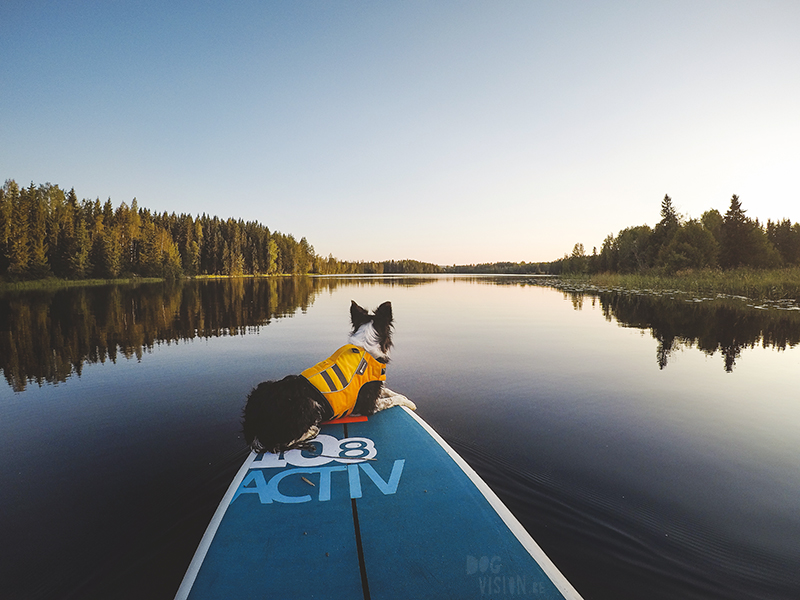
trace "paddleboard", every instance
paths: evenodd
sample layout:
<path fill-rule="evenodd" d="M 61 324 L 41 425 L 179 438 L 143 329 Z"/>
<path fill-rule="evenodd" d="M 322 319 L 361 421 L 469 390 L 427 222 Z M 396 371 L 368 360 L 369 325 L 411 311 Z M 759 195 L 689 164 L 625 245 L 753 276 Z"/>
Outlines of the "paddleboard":
<path fill-rule="evenodd" d="M 279 454 L 250 454 L 234 479 L 208 527 L 175 597 L 179 600 L 299 598 L 349 599 L 502 598 L 530 597 L 551 600 L 581 600 L 578 593 L 475 471 L 421 418 L 405 407 L 394 407 L 369 417 L 324 425 L 311 450 L 293 450 Z"/>

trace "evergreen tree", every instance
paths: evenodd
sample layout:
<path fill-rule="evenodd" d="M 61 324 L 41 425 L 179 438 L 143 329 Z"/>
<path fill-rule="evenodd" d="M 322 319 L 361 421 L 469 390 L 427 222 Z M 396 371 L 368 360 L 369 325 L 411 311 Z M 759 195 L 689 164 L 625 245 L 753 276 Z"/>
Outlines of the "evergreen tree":
<path fill-rule="evenodd" d="M 192 252 L 195 230 L 191 215 L 181 215 L 178 231 L 175 240 L 180 250 L 182 269 L 185 274 L 190 275 L 195 275 L 196 271 L 193 265 Z"/>
<path fill-rule="evenodd" d="M 311 270 L 314 252 L 312 247 L 304 236 L 295 249 L 296 257 L 295 261 L 297 272 L 301 274 L 306 274 Z"/>
<path fill-rule="evenodd" d="M 141 243 L 142 237 L 141 233 L 142 221 L 141 211 L 139 209 L 137 199 L 133 198 L 130 208 L 129 217 L 123 224 L 124 231 L 123 236 L 124 245 L 123 248 L 123 268 L 127 267 L 131 269 L 139 263 L 139 256 L 141 249 Z"/>
<path fill-rule="evenodd" d="M 278 272 L 286 274 L 294 274 L 298 273 L 296 248 L 297 242 L 291 234 L 284 235 L 280 233 L 276 233 L 276 240 L 279 250 L 279 257 L 280 261 L 278 265 Z"/>
<path fill-rule="evenodd" d="M 57 244 L 55 251 L 51 248 L 51 265 L 56 276 L 68 278 L 72 276 L 71 251 L 75 233 L 75 225 L 78 209 L 79 211 L 77 197 L 73 187 L 65 196 L 64 202 L 60 210 L 57 220 L 58 221 L 59 233 Z"/>
<path fill-rule="evenodd" d="M 48 214 L 47 219 L 47 261 L 50 269 L 56 277 L 68 277 L 68 264 L 66 260 L 66 231 L 71 223 L 68 213 L 67 199 L 65 193 L 56 185 L 47 184 L 44 186 L 40 186 L 45 199 Z"/>
<path fill-rule="evenodd" d="M 91 243 L 89 232 L 82 214 L 79 212 L 76 216 L 73 228 L 73 233 L 69 241 L 69 265 L 71 276 L 78 279 L 85 278 L 90 272 L 92 267 L 90 259 Z"/>
<path fill-rule="evenodd" d="M 669 196 L 665 194 L 661 204 L 661 211 L 660 213 L 662 218 L 659 224 L 666 228 L 673 230 L 677 229 L 679 222 L 679 217 Z"/>
<path fill-rule="evenodd" d="M 140 255 L 139 268 L 144 276 L 174 278 L 179 277 L 181 273 L 181 260 L 179 251 L 170 234 L 163 227 L 159 226 L 147 215 L 143 218 L 142 235 L 142 249 Z"/>
<path fill-rule="evenodd" d="M 92 240 L 92 248 L 91 259 L 95 276 L 103 278 L 115 278 L 120 274 L 122 266 L 122 229 L 116 221 L 116 214 L 110 199 L 100 208 L 98 200 L 93 208 L 94 224 L 91 234 Z"/>
<path fill-rule="evenodd" d="M 18 186 L 14 180 L 6 180 L 5 184 L 0 190 L 0 275 L 4 275 L 8 272 L 10 264 L 12 240 L 16 233 L 16 228 L 14 222 L 15 207 L 19 202 L 19 190 Z"/>
<path fill-rule="evenodd" d="M 121 237 L 119 233 L 120 229 L 117 225 L 105 228 L 101 240 L 102 277 L 115 278 L 119 276 L 122 266 L 122 253 Z"/>
<path fill-rule="evenodd" d="M 43 278 L 51 274 L 48 259 L 48 233 L 47 229 L 48 219 L 48 207 L 42 189 L 36 189 L 32 183 L 28 191 L 31 212 L 29 217 L 30 229 L 29 243 L 30 257 L 27 273 L 29 277 L 36 279 Z"/>
<path fill-rule="evenodd" d="M 267 244 L 267 252 L 266 273 L 269 275 L 273 275 L 278 272 L 279 256 L 279 248 L 274 236 L 270 235 Z"/>
<path fill-rule="evenodd" d="M 654 229 L 650 244 L 652 248 L 651 253 L 653 257 L 659 256 L 662 251 L 671 241 L 678 229 L 680 224 L 680 219 L 669 196 L 665 195 L 661 203 L 661 219 Z"/>
<path fill-rule="evenodd" d="M 30 195 L 28 190 L 23 189 L 12 198 L 11 225 L 11 234 L 8 240 L 8 273 L 14 277 L 25 277 L 30 263 L 30 218 L 31 210 Z"/>
<path fill-rule="evenodd" d="M 720 265 L 727 268 L 733 268 L 741 266 L 749 266 L 759 268 L 771 268 L 779 266 L 781 261 L 780 255 L 770 241 L 768 236 L 758 221 L 751 221 L 745 214 L 738 197 L 733 195 L 729 209 L 724 217 L 721 229 L 721 246 Z"/>
<path fill-rule="evenodd" d="M 721 246 L 720 263 L 723 267 L 732 268 L 746 264 L 750 243 L 750 235 L 751 225 L 739 200 L 738 196 L 734 194 L 731 199 L 730 206 L 724 217 L 721 229 Z"/>
<path fill-rule="evenodd" d="M 200 273 L 201 265 L 201 249 L 204 237 L 201 223 L 197 221 L 192 224 L 193 230 L 194 230 L 191 243 L 189 250 L 190 255 L 189 268 L 188 274 L 192 275 L 196 275 Z"/>

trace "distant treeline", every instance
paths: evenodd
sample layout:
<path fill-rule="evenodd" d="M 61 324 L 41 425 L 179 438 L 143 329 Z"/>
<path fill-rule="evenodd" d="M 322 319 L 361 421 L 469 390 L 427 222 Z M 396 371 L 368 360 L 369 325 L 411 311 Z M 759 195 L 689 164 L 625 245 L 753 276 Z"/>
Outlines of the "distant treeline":
<path fill-rule="evenodd" d="M 461 265 L 455 265 L 444 267 L 443 271 L 449 273 L 478 274 L 545 274 L 550 273 L 551 263 L 547 262 L 539 263 L 532 262 L 528 263 L 523 261 L 518 263 L 512 262 L 483 263 L 479 264 Z"/>
<path fill-rule="evenodd" d="M 661 219 L 654 228 L 644 225 L 624 229 L 615 237 L 609 234 L 598 253 L 596 247 L 591 254 L 587 254 L 582 243 L 575 244 L 572 253 L 551 264 L 552 273 L 636 273 L 656 270 L 668 274 L 695 269 L 716 268 L 730 269 L 741 267 L 765 269 L 800 265 L 800 224 L 784 219 L 778 222 L 767 221 L 766 225 L 747 217 L 738 196 L 732 195 L 729 209 L 724 216 L 715 209 L 704 212 L 700 219 L 683 219 L 677 213 L 669 196 L 665 195 L 661 205 Z"/>
<path fill-rule="evenodd" d="M 72 279 L 143 276 L 173 278 L 182 276 L 215 275 L 233 276 L 290 274 L 429 273 L 442 271 L 439 266 L 412 260 L 373 262 L 349 262 L 317 255 L 313 247 L 304 237 L 297 241 L 292 235 L 273 232 L 259 222 L 182 214 L 154 213 L 138 206 L 135 198 L 129 207 L 125 202 L 115 208 L 110 200 L 78 200 L 74 188 L 67 192 L 50 183 L 20 188 L 14 180 L 7 180 L 0 190 L 0 278 L 17 281 L 53 277 Z"/>

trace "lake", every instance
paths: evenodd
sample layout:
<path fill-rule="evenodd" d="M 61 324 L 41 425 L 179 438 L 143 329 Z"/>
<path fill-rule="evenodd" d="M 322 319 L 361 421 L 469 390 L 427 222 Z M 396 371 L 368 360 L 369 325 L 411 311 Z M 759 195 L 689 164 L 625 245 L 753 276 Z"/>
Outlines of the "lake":
<path fill-rule="evenodd" d="M 418 404 L 418 411 L 486 480 L 585 599 L 800 598 L 800 315 L 795 303 L 761 306 L 739 299 L 578 288 L 537 277 L 378 276 L 209 280 L 169 284 L 119 285 L 0 295 L 0 436 L 3 452 L 0 486 L 0 596 L 6 598 L 172 598 L 215 508 L 247 452 L 239 428 L 246 393 L 259 382 L 298 372 L 328 356 L 347 339 L 350 299 L 370 309 L 390 299 L 395 315 L 395 343 L 386 383 Z"/>

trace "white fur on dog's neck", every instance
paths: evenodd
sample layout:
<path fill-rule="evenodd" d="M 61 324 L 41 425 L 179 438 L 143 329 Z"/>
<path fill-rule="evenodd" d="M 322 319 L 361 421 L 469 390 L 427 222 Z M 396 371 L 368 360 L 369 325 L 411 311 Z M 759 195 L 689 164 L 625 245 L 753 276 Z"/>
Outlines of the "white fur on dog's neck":
<path fill-rule="evenodd" d="M 381 349 L 380 344 L 380 337 L 371 322 L 367 322 L 350 336 L 348 343 L 364 348 L 368 352 L 376 359 L 382 358 L 388 360 L 388 352 L 384 353 Z"/>

